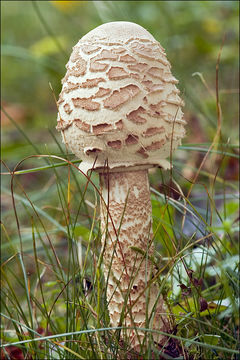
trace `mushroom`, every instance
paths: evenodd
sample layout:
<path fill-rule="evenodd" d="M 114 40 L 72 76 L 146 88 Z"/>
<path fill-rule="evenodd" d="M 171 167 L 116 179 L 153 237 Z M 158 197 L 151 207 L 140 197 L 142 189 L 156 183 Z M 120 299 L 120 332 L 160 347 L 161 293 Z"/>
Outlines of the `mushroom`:
<path fill-rule="evenodd" d="M 169 331 L 169 322 L 162 294 L 155 305 L 159 290 L 157 284 L 151 281 L 156 272 L 151 259 L 154 254 L 154 247 L 152 239 L 152 213 L 148 176 L 148 169 L 154 167 L 169 169 L 170 165 L 167 159 L 172 151 L 176 149 L 185 133 L 182 108 L 183 104 L 176 86 L 178 82 L 171 73 L 171 66 L 162 47 L 147 30 L 137 24 L 128 22 L 113 22 L 101 25 L 83 36 L 73 49 L 67 68 L 58 102 L 59 109 L 57 129 L 62 132 L 64 142 L 82 161 L 79 167 L 84 173 L 93 168 L 99 172 L 102 198 L 101 203 L 101 223 L 104 252 L 104 275 L 107 280 L 107 298 L 109 302 L 109 313 L 112 326 L 118 326 L 122 317 L 122 326 L 136 328 L 125 331 L 134 349 L 139 349 L 145 335 L 139 328 L 148 326 L 161 331 Z M 167 340 L 164 336 L 153 332 L 154 341 L 160 343 Z"/>

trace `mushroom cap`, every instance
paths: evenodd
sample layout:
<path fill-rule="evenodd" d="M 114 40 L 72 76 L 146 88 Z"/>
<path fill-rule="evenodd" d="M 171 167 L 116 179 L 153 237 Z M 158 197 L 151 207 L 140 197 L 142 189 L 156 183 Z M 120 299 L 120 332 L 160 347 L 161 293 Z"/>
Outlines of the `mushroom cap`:
<path fill-rule="evenodd" d="M 169 169 L 169 162 L 166 160 L 181 142 L 181 138 L 185 135 L 183 113 L 181 108 L 184 104 L 179 95 L 179 90 L 175 87 L 178 82 L 171 73 L 171 66 L 162 47 L 147 30 L 137 24 L 129 22 L 112 22 L 101 25 L 82 37 L 75 46 L 66 67 L 67 71 L 62 81 L 62 90 L 59 97 L 58 104 L 59 109 L 57 130 L 62 131 L 63 140 L 73 153 L 82 160 L 80 167 L 85 172 L 92 168 L 101 169 L 107 165 L 111 171 L 119 171 L 124 170 L 128 167 L 139 168 L 158 166 Z"/>

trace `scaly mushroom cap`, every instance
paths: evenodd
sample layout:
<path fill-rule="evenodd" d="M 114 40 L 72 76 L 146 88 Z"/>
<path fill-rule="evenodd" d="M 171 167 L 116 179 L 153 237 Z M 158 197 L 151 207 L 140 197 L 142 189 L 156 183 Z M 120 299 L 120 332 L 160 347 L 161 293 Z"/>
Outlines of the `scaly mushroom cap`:
<path fill-rule="evenodd" d="M 87 171 L 92 167 L 95 160 L 95 169 L 103 168 L 107 162 L 110 169 L 120 170 L 130 166 L 136 168 L 158 166 L 169 169 L 169 164 L 166 159 L 172 151 L 176 149 L 185 133 L 182 108 L 183 102 L 179 96 L 179 90 L 175 87 L 178 81 L 172 76 L 169 63 L 163 48 L 148 31 L 136 24 L 128 22 L 114 22 L 101 25 L 84 36 L 73 49 L 69 62 L 66 66 L 67 70 L 66 74 L 62 81 L 63 86 L 58 101 L 59 109 L 57 129 L 62 131 L 64 143 L 82 160 L 80 167 L 83 171 Z"/>

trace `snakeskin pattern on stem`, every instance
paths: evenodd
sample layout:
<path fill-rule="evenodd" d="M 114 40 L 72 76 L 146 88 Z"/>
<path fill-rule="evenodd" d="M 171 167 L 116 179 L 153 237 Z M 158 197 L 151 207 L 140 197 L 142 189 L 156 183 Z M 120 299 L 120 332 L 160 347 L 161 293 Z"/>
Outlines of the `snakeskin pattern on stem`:
<path fill-rule="evenodd" d="M 147 169 L 139 171 L 117 172 L 106 174 L 100 174 L 100 181 L 102 194 L 105 204 L 102 201 L 101 208 L 101 219 L 102 235 L 104 250 L 104 271 L 105 279 L 108 279 L 107 290 L 107 295 L 110 318 L 112 326 L 118 326 L 120 320 L 121 312 L 124 311 L 123 322 L 123 326 L 150 327 L 167 332 L 170 329 L 162 295 L 157 301 L 158 292 L 159 290 L 157 285 L 153 284 L 146 290 L 147 285 L 156 271 L 150 258 L 154 253 L 154 247 L 152 243 L 152 221 L 151 214 L 152 212 Z M 137 331 L 139 338 L 138 338 L 135 330 L 128 330 L 127 334 L 131 341 L 132 346 L 136 349 L 139 347 L 139 340 L 142 341 L 145 335 L 143 331 Z M 159 343 L 162 341 L 167 341 L 165 337 L 153 334 L 154 340 Z M 151 319 L 151 312 L 156 300 L 157 304 L 154 317 Z M 142 254 L 138 252 L 130 247 L 134 246 L 141 250 Z M 127 303 L 124 310 L 124 301 L 127 296 Z M 149 317 L 149 324 L 146 324 L 146 317 Z"/>

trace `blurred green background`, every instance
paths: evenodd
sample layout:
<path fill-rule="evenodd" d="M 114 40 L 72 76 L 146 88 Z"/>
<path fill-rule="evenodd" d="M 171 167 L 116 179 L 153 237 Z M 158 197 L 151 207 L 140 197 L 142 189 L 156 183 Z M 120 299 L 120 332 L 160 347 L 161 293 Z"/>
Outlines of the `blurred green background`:
<path fill-rule="evenodd" d="M 60 136 L 55 129 L 57 110 L 50 83 L 57 98 L 61 88 L 61 80 L 65 73 L 65 67 L 73 47 L 83 35 L 95 27 L 105 22 L 122 20 L 136 22 L 149 30 L 165 49 L 172 66 L 173 73 L 179 81 L 179 87 L 185 100 L 185 112 L 188 123 L 187 136 L 184 140 L 185 143 L 209 142 L 213 139 L 217 125 L 217 118 L 215 94 L 216 63 L 223 39 L 224 43 L 220 61 L 219 78 L 220 99 L 223 113 L 223 140 L 227 142 L 229 137 L 231 143 L 236 143 L 238 139 L 238 22 L 239 5 L 237 1 L 2 1 L 2 48 L 1 52 L 2 62 L 1 72 L 2 80 L 2 106 L 24 132 L 38 146 L 42 153 L 46 153 L 46 143 L 49 152 L 57 152 L 57 148 L 49 133 L 49 127 L 60 141 Z M 9 161 L 10 167 L 23 157 L 32 154 L 33 149 L 28 146 L 26 140 L 7 117 L 2 113 L 2 130 L 3 159 Z M 208 91 L 198 75 L 193 76 L 194 73 L 201 73 L 212 93 Z"/>
<path fill-rule="evenodd" d="M 99 254 L 101 236 L 99 230 L 96 193 L 83 176 L 71 168 L 71 182 L 68 167 L 56 168 L 34 172 L 36 168 L 58 162 L 49 158 L 25 157 L 37 154 L 67 155 L 59 133 L 56 129 L 57 109 L 54 97 L 61 91 L 61 80 L 65 74 L 65 67 L 73 47 L 84 34 L 105 22 L 122 20 L 136 22 L 149 30 L 165 49 L 172 66 L 172 72 L 179 81 L 179 88 L 185 103 L 184 113 L 188 124 L 182 146 L 175 152 L 173 160 L 173 173 L 154 169 L 149 175 L 152 188 L 153 222 L 154 231 L 159 228 L 155 241 L 163 256 L 181 256 L 185 250 L 188 267 L 196 270 L 199 279 L 204 278 L 204 290 L 208 300 L 231 299 L 231 306 L 218 322 L 214 317 L 207 320 L 202 333 L 193 321 L 181 335 L 196 339 L 201 334 L 209 334 L 208 324 L 215 324 L 215 328 L 235 335 L 239 324 L 238 312 L 232 317 L 233 309 L 237 308 L 238 284 L 236 261 L 238 251 L 237 240 L 239 231 L 238 224 L 238 141 L 239 85 L 238 81 L 239 55 L 238 41 L 239 35 L 239 5 L 237 1 L 1 1 L 2 33 L 1 51 L 2 107 L 2 147 L 3 173 L 13 169 L 19 161 L 24 160 L 17 170 L 27 169 L 25 176 L 2 176 L 2 221 L 3 237 L 2 258 L 9 277 L 9 281 L 21 303 L 26 305 L 25 287 L 17 282 L 23 275 L 15 257 L 23 248 L 24 262 L 31 289 L 37 289 L 38 285 L 33 250 L 33 232 L 35 228 L 37 251 L 47 264 L 56 264 L 49 242 L 56 248 L 67 277 L 76 276 L 72 251 L 81 237 L 83 252 L 91 245 L 94 256 Z M 219 147 L 213 148 L 199 174 L 188 203 L 185 199 L 206 153 L 216 134 L 218 119 L 216 104 L 216 66 L 222 46 L 222 50 L 219 64 L 219 96 L 222 112 L 222 134 Z M 61 285 L 57 277 L 41 264 L 44 277 L 44 294 L 50 307 L 59 290 L 54 284 Z M 65 318 L 65 302 L 58 305 L 54 302 L 54 321 L 57 325 L 57 332 L 65 332 L 69 322 Z M 175 301 L 180 291 L 179 284 L 188 282 L 178 263 L 171 276 L 175 293 L 170 293 L 169 298 Z M 214 250 L 205 261 L 205 241 L 201 250 L 199 240 L 202 236 L 209 235 L 209 231 L 215 235 L 208 240 Z M 95 277 L 95 265 L 89 252 L 85 274 Z M 202 250 L 197 261 L 188 245 L 196 240 L 195 252 Z M 218 344 L 233 349 L 238 345 L 225 339 Z M 20 319 L 14 299 L 9 308 L 16 318 Z M 48 316 L 47 312 L 40 316 L 39 324 L 43 327 Z M 13 190 L 16 208 L 14 215 L 11 181 L 14 177 Z M 182 209 L 187 209 L 191 209 L 183 223 Z M 95 183 L 99 182 L 95 173 L 90 177 Z M 171 198 L 172 203 L 165 202 L 166 192 Z M 185 194 L 179 201 L 179 188 Z M 211 289 L 217 284 L 220 292 Z M 176 240 L 177 248 L 170 246 Z M 66 284 L 66 292 L 71 290 Z"/>

